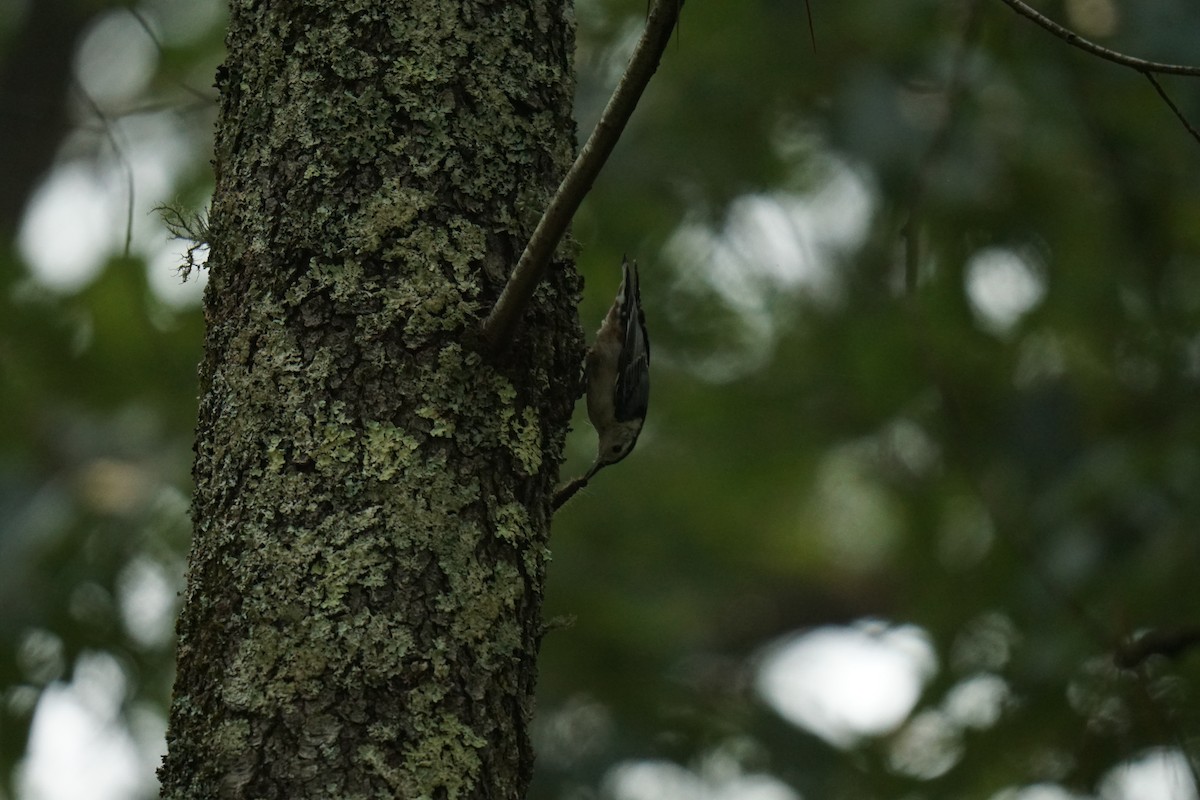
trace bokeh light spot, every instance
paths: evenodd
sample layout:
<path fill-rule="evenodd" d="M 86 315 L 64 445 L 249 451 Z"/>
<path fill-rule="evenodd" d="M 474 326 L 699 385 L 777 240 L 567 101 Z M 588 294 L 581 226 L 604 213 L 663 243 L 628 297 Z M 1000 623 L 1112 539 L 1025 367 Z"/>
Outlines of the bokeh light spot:
<path fill-rule="evenodd" d="M 824 627 L 777 642 L 768 652 L 761 665 L 757 683 L 759 693 L 783 718 L 841 748 L 851 747 L 862 738 L 889 733 L 902 723 L 912 711 L 927 680 L 936 672 L 935 654 L 926 632 L 912 625 L 892 626 L 877 622 L 867 622 L 845 627 Z"/>

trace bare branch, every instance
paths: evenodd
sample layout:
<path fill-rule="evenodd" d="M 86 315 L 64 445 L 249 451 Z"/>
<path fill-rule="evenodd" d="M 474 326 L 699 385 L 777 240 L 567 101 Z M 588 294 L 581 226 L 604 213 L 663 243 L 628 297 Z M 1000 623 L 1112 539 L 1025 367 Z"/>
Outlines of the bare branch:
<path fill-rule="evenodd" d="M 503 351 L 511 340 L 513 332 L 544 273 L 557 245 L 578 208 L 616 144 L 645 88 L 656 69 L 678 19 L 683 0 L 656 0 L 628 65 L 593 131 L 583 146 L 542 216 L 493 309 L 483 323 L 480 332 L 484 348 L 494 355 Z"/>
<path fill-rule="evenodd" d="M 1166 93 L 1160 83 L 1151 72 L 1142 72 L 1146 77 L 1159 95 L 1168 106 L 1178 119 L 1195 139 L 1200 143 L 1200 133 L 1189 122 L 1181 111 Z"/>
<path fill-rule="evenodd" d="M 1115 51 L 1097 44 L 1052 20 L 1031 7 L 1021 0 L 1000 0 L 1015 11 L 1071 45 L 1098 57 L 1140 72 L 1151 82 L 1155 90 L 1193 137 L 1200 141 L 1200 135 L 1187 120 L 1156 79 L 1153 74 L 1172 74 L 1190 76 L 1200 76 L 1200 67 L 1145 60 Z"/>
<path fill-rule="evenodd" d="M 1200 67 L 1151 61 L 1127 55 L 1099 45 L 1085 38 L 1045 16 L 1021 0 L 1000 0 L 1015 11 L 1071 45 L 1100 58 L 1146 73 L 1174 74 L 1196 76 L 1200 75 Z"/>

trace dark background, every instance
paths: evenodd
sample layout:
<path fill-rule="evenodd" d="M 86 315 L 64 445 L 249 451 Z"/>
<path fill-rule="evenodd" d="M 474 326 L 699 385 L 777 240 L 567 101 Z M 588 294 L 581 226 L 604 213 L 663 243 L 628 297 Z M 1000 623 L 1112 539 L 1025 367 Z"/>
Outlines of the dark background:
<path fill-rule="evenodd" d="M 534 798 L 700 799 L 919 798 L 1178 800 L 1193 798 L 1200 745 L 1193 626 L 1200 624 L 1200 328 L 1200 145 L 1142 75 L 1072 49 L 994 0 L 813 0 L 814 46 L 802 0 L 691 2 L 641 107 L 573 226 L 587 283 L 582 317 L 593 331 L 615 291 L 622 253 L 638 258 L 654 348 L 652 415 L 634 456 L 602 474 L 556 518 L 547 612 L 562 624 L 544 641 Z M 172 627 L 188 541 L 189 470 L 201 341 L 200 272 L 183 285 L 176 271 L 188 243 L 170 240 L 156 205 L 200 211 L 211 188 L 212 75 L 221 58 L 223 6 L 215 1 L 11 0 L 0 12 L 0 773 L 12 797 L 61 796 L 69 772 L 90 798 L 152 797 L 173 664 Z M 1108 47 L 1147 58 L 1200 65 L 1200 5 L 1186 0 L 1072 0 L 1042 10 Z M 579 0 L 578 117 L 585 136 L 612 88 L 645 16 L 643 0 Z M 1200 125 L 1198 79 L 1160 78 L 1182 114 Z M 595 443 L 581 407 L 566 475 L 585 469 Z M 1152 632 L 1162 643 L 1130 651 L 1129 637 Z"/>

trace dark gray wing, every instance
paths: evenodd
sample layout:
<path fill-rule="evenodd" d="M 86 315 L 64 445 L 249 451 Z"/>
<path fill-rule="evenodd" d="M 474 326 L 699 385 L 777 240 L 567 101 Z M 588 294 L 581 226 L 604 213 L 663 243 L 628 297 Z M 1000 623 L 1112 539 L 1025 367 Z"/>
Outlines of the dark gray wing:
<path fill-rule="evenodd" d="M 648 410 L 650 345 L 640 298 L 640 288 L 636 262 L 627 262 L 623 262 L 623 294 L 621 308 L 621 325 L 625 336 L 618 363 L 615 410 L 617 420 L 624 421 L 645 417 Z"/>

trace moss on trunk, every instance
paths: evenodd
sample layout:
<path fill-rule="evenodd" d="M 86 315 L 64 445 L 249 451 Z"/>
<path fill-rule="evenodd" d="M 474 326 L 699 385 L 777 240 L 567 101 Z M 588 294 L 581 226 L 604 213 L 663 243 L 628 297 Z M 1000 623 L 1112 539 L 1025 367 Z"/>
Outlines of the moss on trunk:
<path fill-rule="evenodd" d="M 578 280 L 570 264 L 556 263 L 504 363 L 490 364 L 470 349 L 470 334 L 485 313 L 574 152 L 570 9 L 550 0 L 519 2 L 337 0 L 233 0 L 221 92 L 206 310 L 208 323 L 195 461 L 194 533 L 161 793 L 166 798 L 522 797 L 534 759 L 528 741 L 549 526 L 549 501 L 579 380 L 583 343 L 576 312 Z"/>

